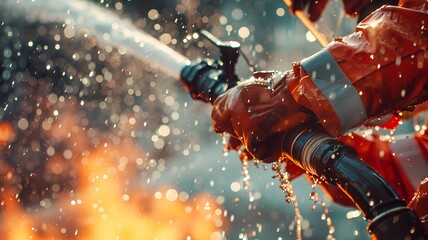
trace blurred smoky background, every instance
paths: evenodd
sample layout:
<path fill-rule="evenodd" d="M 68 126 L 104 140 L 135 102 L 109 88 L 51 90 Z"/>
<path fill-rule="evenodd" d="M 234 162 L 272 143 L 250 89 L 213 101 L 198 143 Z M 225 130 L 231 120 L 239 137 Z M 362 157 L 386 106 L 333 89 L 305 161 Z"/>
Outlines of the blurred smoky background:
<path fill-rule="evenodd" d="M 191 100 L 180 83 L 114 46 L 100 43 L 91 33 L 78 31 L 71 24 L 21 20 L 13 17 L 14 13 L 5 11 L 5 3 L 0 3 L 0 137 L 1 221 L 0 232 L 3 239 L 289 239 L 296 239 L 296 215 L 294 205 L 287 204 L 269 165 L 257 167 L 250 163 L 250 187 L 246 191 L 243 186 L 242 165 L 234 152 L 223 157 L 221 137 L 213 132 L 210 119 L 210 106 Z M 291 16 L 286 5 L 280 0 L 246 0 L 228 1 L 218 0 L 94 1 L 101 9 L 113 12 L 192 60 L 203 57 L 218 58 L 218 49 L 209 42 L 194 35 L 197 29 L 206 29 L 222 40 L 234 40 L 241 43 L 243 51 L 260 70 L 289 70 L 293 61 L 300 60 L 321 48 L 296 17 Z M 321 219 L 323 208 L 319 203 L 314 211 L 309 198 L 311 187 L 304 178 L 299 178 L 293 182 L 303 220 L 301 225 L 303 239 L 369 239 L 365 231 L 365 222 L 355 209 L 338 206 L 328 200 L 318 188 L 320 198 L 325 200 L 334 229 L 327 227 L 326 219 Z M 246 63 L 240 58 L 236 73 L 243 78 L 251 76 Z M 31 1 L 19 1 L 15 4 L 31 4 Z"/>

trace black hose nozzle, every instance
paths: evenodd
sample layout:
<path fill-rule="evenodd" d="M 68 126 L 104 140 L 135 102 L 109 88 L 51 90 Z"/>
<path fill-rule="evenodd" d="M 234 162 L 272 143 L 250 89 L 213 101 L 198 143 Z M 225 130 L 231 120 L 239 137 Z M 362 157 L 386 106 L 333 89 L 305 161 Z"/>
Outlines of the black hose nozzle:
<path fill-rule="evenodd" d="M 238 78 L 235 72 L 235 67 L 238 60 L 240 49 L 240 44 L 235 41 L 222 41 L 209 32 L 205 30 L 200 30 L 199 33 L 207 39 L 217 47 L 219 48 L 220 54 L 220 63 L 223 71 L 219 76 L 219 80 L 225 82 L 237 82 Z"/>
<path fill-rule="evenodd" d="M 220 61 L 215 60 L 205 59 L 194 62 L 191 64 L 184 67 L 181 72 L 181 79 L 184 83 L 191 96 L 195 99 L 213 103 L 216 98 L 238 83 L 239 79 L 235 73 L 235 67 L 238 60 L 240 49 L 240 43 L 233 41 L 222 41 L 217 38 L 206 30 L 200 30 L 200 34 L 206 38 L 219 48 L 220 52 Z"/>
<path fill-rule="evenodd" d="M 205 102 L 209 102 L 213 103 L 217 97 L 218 97 L 229 89 L 237 84 L 237 81 L 225 81 L 220 78 L 224 72 L 221 67 L 217 61 L 208 60 L 204 59 L 192 63 L 192 64 L 185 66 L 181 72 L 181 80 L 185 85 L 192 98 L 201 100 Z"/>

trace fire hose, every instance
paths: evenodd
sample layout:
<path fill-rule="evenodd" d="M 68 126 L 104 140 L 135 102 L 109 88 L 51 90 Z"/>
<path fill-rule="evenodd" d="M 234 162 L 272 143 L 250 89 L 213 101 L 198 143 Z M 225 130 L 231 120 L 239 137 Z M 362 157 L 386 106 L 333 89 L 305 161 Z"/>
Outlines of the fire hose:
<path fill-rule="evenodd" d="M 283 138 L 282 149 L 293 163 L 312 174 L 325 179 L 327 183 L 339 187 L 358 207 L 369 222 L 367 230 L 373 239 L 425 239 L 426 235 L 423 225 L 414 211 L 406 207 L 405 203 L 383 177 L 359 158 L 353 149 L 327 135 L 317 128 L 306 126 L 302 126 L 285 133 Z M 202 60 L 191 64 L 184 67 L 181 73 L 181 78 L 190 93 L 194 98 L 213 103 L 216 98 L 238 83 L 238 79 L 234 73 L 234 66 L 239 55 L 239 43 L 222 42 L 203 30 L 202 34 L 219 47 L 221 55 L 220 61 Z"/>
<path fill-rule="evenodd" d="M 84 29 L 96 35 L 96 33 L 109 34 L 109 39 L 98 39 L 116 46 L 125 47 L 126 52 L 156 66 L 170 76 L 183 81 L 191 95 L 204 101 L 213 103 L 215 99 L 232 87 L 238 84 L 238 78 L 235 73 L 235 65 L 239 56 L 240 46 L 238 42 L 224 42 L 207 33 L 203 32 L 208 39 L 220 48 L 221 56 L 219 61 L 213 60 L 201 60 L 189 64 L 189 60 L 140 30 L 111 13 L 107 13 L 94 5 L 83 1 L 62 1 L 50 0 L 17 4 L 16 1 L 8 0 L 1 2 L 0 7 L 6 13 L 14 13 L 16 18 L 28 21 L 55 22 L 64 22 L 71 19 L 80 19 L 72 22 L 74 27 Z M 415 212 L 409 208 L 382 176 L 360 159 L 351 148 L 325 134 L 320 129 L 305 126 L 286 132 L 284 137 L 283 150 L 295 164 L 312 174 L 325 179 L 327 183 L 337 186 L 354 201 L 369 222 L 368 231 L 374 239 L 426 239 L 426 234 L 421 222 Z"/>

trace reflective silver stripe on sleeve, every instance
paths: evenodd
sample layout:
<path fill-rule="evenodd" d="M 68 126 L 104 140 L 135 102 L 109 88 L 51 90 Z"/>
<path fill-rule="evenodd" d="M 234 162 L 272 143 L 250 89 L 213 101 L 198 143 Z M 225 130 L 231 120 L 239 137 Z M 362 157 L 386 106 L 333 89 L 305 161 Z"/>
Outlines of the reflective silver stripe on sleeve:
<path fill-rule="evenodd" d="M 324 96 L 330 103 L 340 121 L 342 128 L 345 132 L 355 127 L 359 124 L 362 124 L 367 118 L 365 107 L 357 91 L 335 60 L 327 50 L 325 49 L 301 61 L 301 65 L 315 85 L 316 85 Z"/>

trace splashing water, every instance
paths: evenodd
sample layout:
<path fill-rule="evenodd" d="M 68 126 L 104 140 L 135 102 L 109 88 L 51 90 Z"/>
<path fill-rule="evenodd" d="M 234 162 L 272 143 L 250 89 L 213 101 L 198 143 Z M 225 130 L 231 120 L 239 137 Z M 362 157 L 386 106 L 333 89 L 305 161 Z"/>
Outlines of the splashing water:
<path fill-rule="evenodd" d="M 296 230 L 297 239 L 302 240 L 302 226 L 303 218 L 299 209 L 298 202 L 290 181 L 289 182 L 290 176 L 286 169 L 287 164 L 284 159 L 280 158 L 277 162 L 272 163 L 272 170 L 277 174 L 272 178 L 278 178 L 280 182 L 280 188 L 285 194 L 285 202 L 288 204 L 293 204 L 295 212 L 295 220 L 290 224 L 289 229 L 291 231 Z M 282 165 L 284 162 L 284 170 L 282 170 Z"/>
<path fill-rule="evenodd" d="M 38 21 L 44 23 L 64 23 L 67 27 L 64 28 L 66 37 L 73 38 L 76 34 L 76 30 L 81 31 L 88 32 L 95 37 L 98 41 L 115 46 L 120 52 L 132 55 L 158 69 L 168 75 L 176 79 L 180 79 L 180 73 L 184 66 L 191 61 L 178 53 L 131 24 L 124 21 L 112 12 L 106 11 L 92 3 L 86 1 L 48 0 L 39 1 L 31 0 L 4 0 L 0 2 L 0 8 L 2 12 L 11 15 L 7 16 L 22 21 L 22 17 L 28 22 L 33 22 Z"/>
<path fill-rule="evenodd" d="M 315 204 L 318 202 L 319 202 L 319 197 L 317 191 L 316 193 L 316 189 L 319 179 L 315 177 L 312 174 L 310 177 L 313 182 L 312 187 L 311 185 L 312 190 L 310 194 L 310 196 L 309 200 L 313 203 L 310 207 L 310 208 L 313 212 L 316 208 Z"/>
<path fill-rule="evenodd" d="M 281 159 L 276 162 L 272 163 L 272 170 L 277 174 L 272 178 L 277 178 L 280 182 L 279 188 L 285 193 L 285 202 L 288 204 L 293 204 L 295 213 L 295 218 L 293 222 L 289 225 L 289 231 L 296 230 L 297 239 L 302 239 L 302 229 L 303 217 L 300 211 L 297 199 L 290 181 L 290 175 L 287 171 L 287 159 Z M 335 230 L 330 217 L 328 217 L 329 210 L 327 206 L 326 202 L 319 198 L 318 194 L 316 190 L 319 180 L 316 176 L 311 175 L 310 178 L 312 179 L 313 183 L 311 187 L 312 189 L 309 199 L 313 204 L 309 207 L 313 212 L 316 208 L 315 204 L 319 203 L 321 205 L 322 209 L 321 219 L 325 221 L 328 228 L 328 233 L 326 239 L 334 240 L 335 238 L 333 234 Z M 283 163 L 284 167 L 282 168 Z"/>
<path fill-rule="evenodd" d="M 332 221 L 330 217 L 328 217 L 329 210 L 325 201 L 321 200 L 320 202 L 323 209 L 323 212 L 321 216 L 321 219 L 326 221 L 326 224 L 328 228 L 328 232 L 327 239 L 335 240 L 336 239 L 333 235 L 335 231 L 335 227 L 333 226 Z"/>
<path fill-rule="evenodd" d="M 314 204 L 318 203 L 321 205 L 322 209 L 321 219 L 326 221 L 326 223 L 328 230 L 328 234 L 326 238 L 329 239 L 333 240 L 336 238 L 332 235 L 335 231 L 331 218 L 328 216 L 329 210 L 325 201 L 319 198 L 318 194 L 316 190 L 317 187 L 320 180 L 319 178 L 313 175 L 310 175 L 310 177 L 313 182 L 309 200 L 313 203 L 310 207 L 310 208 L 313 212 L 316 208 L 316 205 Z"/>
<path fill-rule="evenodd" d="M 272 170 L 277 174 L 272 178 L 278 178 L 280 182 L 280 188 L 285 194 L 285 202 L 289 204 L 295 202 L 296 198 L 290 180 L 289 182 L 290 176 L 290 175 L 286 170 L 286 162 L 282 160 L 284 159 L 280 159 L 276 162 L 272 163 Z M 284 171 L 282 171 L 282 166 L 283 162 L 285 164 L 284 169 Z"/>
<path fill-rule="evenodd" d="M 226 136 L 229 135 L 225 133 L 221 133 L 222 140 L 223 150 L 223 154 L 224 156 L 228 156 L 230 150 L 229 147 L 228 137 Z"/>
<path fill-rule="evenodd" d="M 248 168 L 249 167 L 248 160 L 244 160 L 243 159 L 242 164 L 241 172 L 243 176 L 243 188 L 246 190 L 248 190 L 250 186 L 250 176 Z"/>

